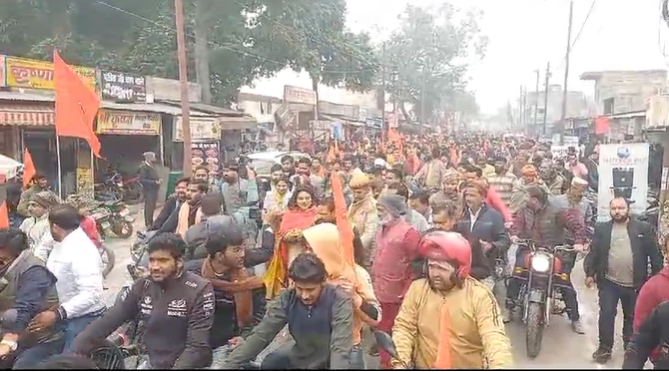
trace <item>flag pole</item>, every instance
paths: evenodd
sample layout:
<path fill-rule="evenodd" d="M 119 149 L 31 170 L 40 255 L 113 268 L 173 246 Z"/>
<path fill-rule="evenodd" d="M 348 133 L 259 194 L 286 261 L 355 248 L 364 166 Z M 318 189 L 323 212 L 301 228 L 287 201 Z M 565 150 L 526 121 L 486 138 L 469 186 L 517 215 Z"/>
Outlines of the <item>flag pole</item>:
<path fill-rule="evenodd" d="M 56 147 L 57 155 L 58 177 L 58 182 L 59 196 L 61 199 L 63 198 L 62 181 L 61 158 L 60 147 L 60 143 L 58 134 L 56 132 Z"/>

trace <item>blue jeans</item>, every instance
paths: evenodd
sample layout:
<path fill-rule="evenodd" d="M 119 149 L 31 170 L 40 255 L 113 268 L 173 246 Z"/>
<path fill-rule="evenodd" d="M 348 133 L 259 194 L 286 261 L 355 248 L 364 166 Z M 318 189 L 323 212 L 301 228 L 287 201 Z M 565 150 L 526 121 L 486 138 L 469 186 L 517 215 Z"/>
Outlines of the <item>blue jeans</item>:
<path fill-rule="evenodd" d="M 95 320 L 101 317 L 104 312 L 99 312 L 92 315 L 86 315 L 79 317 L 65 320 L 65 327 L 64 342 L 63 353 L 73 353 L 72 346 L 75 338 L 79 334 L 91 323 Z"/>
<path fill-rule="evenodd" d="M 39 344 L 19 352 L 19 354 L 15 360 L 12 369 L 15 370 L 26 370 L 33 369 L 39 363 L 54 355 L 60 354 L 63 349 L 64 342 L 63 338 L 58 340 Z"/>

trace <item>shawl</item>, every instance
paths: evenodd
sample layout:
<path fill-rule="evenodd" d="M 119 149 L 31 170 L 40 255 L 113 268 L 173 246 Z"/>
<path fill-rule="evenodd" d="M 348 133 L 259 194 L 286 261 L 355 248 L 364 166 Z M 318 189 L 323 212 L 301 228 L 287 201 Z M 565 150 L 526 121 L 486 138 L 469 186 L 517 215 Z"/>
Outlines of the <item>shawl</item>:
<path fill-rule="evenodd" d="M 274 254 L 269 264 L 264 280 L 267 298 L 272 299 L 277 296 L 282 289 L 287 287 L 287 272 L 292 259 L 289 255 L 289 250 L 284 240 L 288 236 L 299 236 L 303 230 L 313 225 L 317 215 L 317 209 L 314 207 L 306 210 L 301 210 L 297 208 L 287 209 L 283 216 L 280 227 L 275 240 Z"/>
<path fill-rule="evenodd" d="M 186 232 L 190 226 L 189 225 L 190 203 L 183 203 L 179 211 L 178 218 L 178 222 L 177 226 L 176 233 L 183 237 L 184 237 Z M 202 218 L 202 214 L 201 209 L 198 205 L 198 210 L 196 211 L 195 224 L 201 223 Z"/>

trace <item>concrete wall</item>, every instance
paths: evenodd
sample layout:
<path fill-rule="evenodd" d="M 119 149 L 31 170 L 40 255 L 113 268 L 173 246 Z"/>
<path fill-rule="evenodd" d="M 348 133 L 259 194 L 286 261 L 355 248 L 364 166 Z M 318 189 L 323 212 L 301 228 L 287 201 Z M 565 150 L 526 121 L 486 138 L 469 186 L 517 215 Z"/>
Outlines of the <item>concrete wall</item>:
<path fill-rule="evenodd" d="M 582 91 L 568 91 L 567 100 L 567 108 L 566 117 L 570 118 L 587 117 L 592 109 L 592 104 Z M 547 113 L 547 123 L 552 123 L 561 120 L 563 92 L 561 85 L 550 85 L 548 90 Z M 535 102 L 538 98 L 537 123 L 543 123 L 543 115 L 545 94 L 542 90 L 538 95 L 534 92 L 528 92 L 526 101 L 527 109 L 527 115 L 526 119 L 528 123 L 532 123 Z"/>
<path fill-rule="evenodd" d="M 613 114 L 625 113 L 635 111 L 646 110 L 646 100 L 656 94 L 667 89 L 667 70 L 648 70 L 646 71 L 607 71 L 585 74 L 582 79 L 595 81 L 595 97 L 597 104 L 597 115 L 604 115 L 605 100 L 613 98 Z"/>

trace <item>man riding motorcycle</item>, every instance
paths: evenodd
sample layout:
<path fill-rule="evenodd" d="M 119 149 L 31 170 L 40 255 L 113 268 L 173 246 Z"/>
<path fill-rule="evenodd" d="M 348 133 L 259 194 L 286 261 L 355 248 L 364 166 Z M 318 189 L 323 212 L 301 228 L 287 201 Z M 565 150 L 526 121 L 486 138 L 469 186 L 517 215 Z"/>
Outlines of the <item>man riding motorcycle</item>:
<path fill-rule="evenodd" d="M 322 370 L 349 369 L 351 351 L 353 347 L 354 311 L 353 301 L 344 289 L 326 283 L 328 274 L 322 261 L 314 253 L 301 253 L 295 258 L 290 266 L 288 275 L 294 286 L 281 292 L 278 297 L 270 302 L 265 317 L 245 340 L 230 353 L 222 369 L 236 369 L 255 358 L 267 347 L 286 324 L 295 342 L 291 342 L 266 356 L 261 366 L 261 370 Z"/>
<path fill-rule="evenodd" d="M 17 228 L 0 229 L 0 272 L 2 276 L 0 283 L 0 311 L 6 320 L 3 324 L 4 334 L 0 342 L 0 360 L 12 354 L 16 356 L 13 365 L 13 369 L 32 369 L 40 362 L 52 355 L 62 353 L 63 339 L 62 327 L 56 326 L 48 327 L 37 332 L 27 333 L 28 325 L 33 318 L 42 312 L 58 308 L 58 298 L 55 287 L 56 278 L 46 267 L 44 263 L 30 252 L 26 235 Z M 14 321 L 8 321 L 12 312 Z M 1 364 L 8 367 L 3 361 Z"/>
<path fill-rule="evenodd" d="M 531 185 L 526 190 L 528 197 L 526 204 L 515 216 L 510 232 L 512 242 L 517 242 L 521 239 L 528 239 L 533 241 L 536 246 L 547 247 L 553 247 L 566 244 L 566 229 L 574 239 L 574 249 L 578 252 L 585 252 L 586 235 L 585 226 L 578 210 L 573 209 L 565 209 L 555 206 L 548 198 L 548 194 L 542 185 Z M 575 290 L 568 291 L 564 290 L 562 295 L 566 306 L 569 310 L 568 314 L 575 332 L 580 334 L 584 333 L 580 320 L 577 297 Z M 515 306 L 514 302 L 518 296 L 522 284 L 518 279 L 511 278 L 508 283 L 507 290 L 507 307 L 512 311 Z M 515 253 L 515 267 L 523 267 L 525 255 L 530 253 L 523 249 L 518 249 Z M 565 264 L 565 268 L 572 267 L 568 262 L 576 259 L 572 256 L 568 257 L 560 257 Z M 505 322 L 511 321 L 511 311 L 505 314 Z M 510 249 L 510 255 L 514 255 L 514 251 Z M 560 256 L 560 251 L 555 255 Z"/>
<path fill-rule="evenodd" d="M 92 323 L 75 339 L 74 350 L 80 354 L 86 355 L 104 339 L 125 322 L 136 318 L 140 319 L 140 329 L 143 333 L 142 340 L 152 367 L 159 369 L 196 369 L 208 367 L 211 363 L 212 353 L 209 343 L 214 314 L 215 302 L 212 286 L 210 282 L 195 274 L 184 270 L 183 256 L 185 252 L 185 243 L 177 234 L 163 233 L 153 238 L 148 247 L 150 277 L 137 279 L 124 301 L 113 307 L 103 316 Z"/>
<path fill-rule="evenodd" d="M 498 369 L 511 367 L 512 357 L 510 342 L 506 335 L 500 314 L 500 310 L 494 297 L 485 285 L 469 276 L 472 258 L 470 244 L 459 233 L 436 231 L 428 233 L 421 241 L 420 248 L 421 255 L 428 260 L 424 268 L 427 273 L 427 278 L 414 281 L 407 292 L 399 313 L 396 317 L 392 335 L 397 351 L 398 359 L 390 362 L 395 369 L 405 369 L 405 365 L 412 364 L 417 369 Z M 451 362 L 444 364 L 439 351 L 445 347 L 449 350 Z"/>

